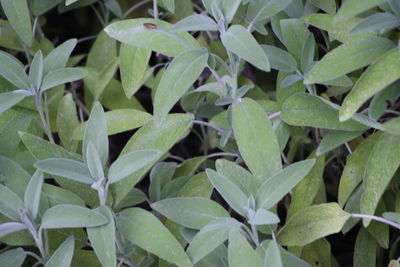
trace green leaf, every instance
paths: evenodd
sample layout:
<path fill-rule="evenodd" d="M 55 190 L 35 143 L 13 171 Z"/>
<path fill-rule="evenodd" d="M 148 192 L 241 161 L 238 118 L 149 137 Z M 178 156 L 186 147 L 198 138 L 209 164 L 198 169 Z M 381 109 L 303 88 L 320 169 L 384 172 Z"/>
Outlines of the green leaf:
<path fill-rule="evenodd" d="M 280 19 L 280 25 L 285 46 L 286 46 L 290 54 L 294 56 L 298 63 L 302 62 L 301 61 L 302 52 L 303 48 L 309 37 L 310 33 L 307 28 L 304 22 L 297 19 Z"/>
<path fill-rule="evenodd" d="M 199 197 L 179 197 L 177 198 L 170 198 L 159 201 L 152 204 L 151 207 L 155 210 L 163 215 L 169 219 L 178 223 L 186 227 L 196 229 L 200 229 L 210 222 L 211 222 L 223 217 L 229 217 L 229 213 L 221 206 L 218 203 L 208 199 Z"/>
<path fill-rule="evenodd" d="M 175 0 L 161 0 L 166 9 L 170 12 L 173 13 L 175 12 Z"/>
<path fill-rule="evenodd" d="M 275 240 L 272 240 L 266 249 L 265 253 L 264 266 L 270 266 L 283 267 L 280 250 L 279 245 L 277 244 Z"/>
<path fill-rule="evenodd" d="M 151 121 L 152 117 L 150 114 L 139 110 L 131 109 L 115 109 L 104 113 L 107 126 L 107 135 L 112 135 L 131 130 L 138 128 L 142 126 Z M 76 140 L 82 140 L 84 135 L 85 130 L 87 126 L 87 121 L 77 126 L 73 132 L 73 138 Z"/>
<path fill-rule="evenodd" d="M 281 108 L 285 100 L 291 96 L 295 94 L 301 92 L 305 92 L 306 88 L 301 80 L 285 88 L 282 87 L 282 81 L 286 79 L 289 75 L 292 75 L 290 73 L 280 72 L 279 71 L 276 83 L 276 96 L 278 107 Z"/>
<path fill-rule="evenodd" d="M 42 217 L 42 221 L 41 228 L 45 229 L 68 228 L 95 227 L 104 225 L 109 222 L 107 218 L 103 215 L 97 212 L 84 207 L 74 205 L 66 204 L 61 204 L 52 207 L 45 212 Z"/>
<path fill-rule="evenodd" d="M 191 262 L 181 246 L 175 238 L 154 215 L 140 208 L 131 208 L 123 211 L 117 219 L 117 227 L 126 239 L 145 250 L 165 260 L 178 266 L 192 266 Z"/>
<path fill-rule="evenodd" d="M 290 218 L 290 216 L 298 211 L 303 209 L 313 204 L 314 199 L 315 199 L 320 188 L 323 183 L 323 175 L 325 164 L 325 157 L 324 155 L 316 157 L 314 152 L 307 158 L 311 159 L 315 158 L 316 159 L 315 163 L 313 167 L 309 172 L 292 191 L 291 204 L 289 208 L 287 218 Z"/>
<path fill-rule="evenodd" d="M 189 34 L 185 32 L 181 33 L 174 33 L 169 30 L 173 26 L 165 21 L 145 18 L 141 18 L 139 19 L 135 19 L 125 20 L 113 23 L 107 26 L 104 31 L 113 38 L 123 43 L 141 48 L 149 49 L 168 56 L 176 56 L 189 50 L 199 48 L 198 42 Z M 147 23 L 156 25 L 155 29 L 145 27 Z"/>
<path fill-rule="evenodd" d="M 211 169 L 206 169 L 207 176 L 217 190 L 228 204 L 237 212 L 242 216 L 246 216 L 247 212 L 246 208 L 247 204 L 247 200 L 248 198 L 245 193 L 228 178 Z"/>
<path fill-rule="evenodd" d="M 21 93 L 12 92 L 8 92 L 6 93 L 1 93 L 0 96 L 0 113 L 1 113 L 9 109 L 23 100 L 26 96 L 25 94 Z"/>
<path fill-rule="evenodd" d="M 21 114 L 14 117 L 7 123 L 0 137 L 0 145 L 1 149 L 0 154 L 6 157 L 12 158 L 16 155 L 18 147 L 21 141 L 18 135 L 18 131 L 26 131 L 31 124 L 32 120 L 31 116 L 25 114 Z M 0 96 L 1 98 L 1 93 Z"/>
<path fill-rule="evenodd" d="M 360 228 L 359 232 L 358 233 L 355 245 L 353 261 L 354 267 L 374 267 L 376 263 L 376 252 L 377 246 L 376 242 L 368 232 L 365 228 Z"/>
<path fill-rule="evenodd" d="M 383 217 L 392 221 L 396 223 L 400 224 L 400 213 L 392 212 L 385 212 L 384 214 L 383 212 Z"/>
<path fill-rule="evenodd" d="M 104 179 L 104 173 L 102 164 L 98 153 L 92 142 L 89 141 L 87 148 L 86 155 L 86 164 L 88 169 L 90 173 L 90 177 L 96 181 L 100 181 Z"/>
<path fill-rule="evenodd" d="M 373 31 L 379 31 L 392 28 L 396 28 L 396 27 L 400 26 L 400 20 L 398 16 L 392 14 L 387 12 L 388 13 L 376 13 L 370 16 L 369 16 L 356 25 L 350 32 L 350 34 L 360 34 Z"/>
<path fill-rule="evenodd" d="M 71 54 L 77 43 L 77 39 L 69 39 L 54 49 L 45 57 L 44 62 L 44 68 L 43 73 L 46 74 L 54 70 L 60 69 L 65 67 Z"/>
<path fill-rule="evenodd" d="M 318 83 L 322 83 L 329 81 L 366 66 L 372 63 L 382 56 L 382 54 L 393 46 L 392 42 L 385 38 L 377 37 L 365 37 L 349 41 L 330 51 L 312 68 L 305 78 L 304 83 L 309 84 Z"/>
<path fill-rule="evenodd" d="M 64 189 L 58 186 L 48 185 L 50 184 L 44 184 L 43 187 L 43 192 L 47 199 L 48 199 L 49 203 L 50 206 L 54 206 L 60 204 L 69 204 L 81 206 L 85 206 L 85 202 L 77 195 L 71 191 L 69 190 Z"/>
<path fill-rule="evenodd" d="M 199 14 L 194 14 L 192 15 L 187 17 L 181 20 L 172 26 L 171 31 L 174 32 L 197 31 L 216 31 L 218 30 L 218 26 L 216 22 L 208 16 Z"/>
<path fill-rule="evenodd" d="M 173 60 L 164 73 L 157 88 L 154 99 L 154 118 L 157 123 L 159 123 L 164 120 L 166 116 L 175 104 L 198 78 L 206 66 L 208 58 L 208 54 L 202 48 L 197 50 L 190 50 L 174 58 Z"/>
<path fill-rule="evenodd" d="M 363 131 L 348 132 L 346 131 L 337 131 L 333 130 L 335 131 L 330 131 L 325 135 L 320 143 L 316 152 L 317 156 L 322 155 L 338 147 L 343 144 L 360 136 L 363 132 Z"/>
<path fill-rule="evenodd" d="M 367 162 L 366 161 L 365 177 L 363 183 L 364 192 L 362 194 L 360 204 L 360 213 L 367 214 L 373 215 L 380 199 L 387 187 L 394 174 L 400 165 L 400 137 L 386 133 L 380 135 L 373 148 Z M 364 220 L 365 227 L 369 224 L 369 220 Z"/>
<path fill-rule="evenodd" d="M 16 1 L 12 0 L 1 0 L 1 3 L 3 10 L 7 17 L 12 27 L 24 43 L 26 45 L 29 47 L 32 45 L 32 37 L 33 39 L 32 27 L 27 1 L 25 0 Z"/>
<path fill-rule="evenodd" d="M 25 191 L 24 200 L 24 205 L 32 217 L 32 219 L 36 219 L 39 208 L 41 192 L 42 192 L 42 188 L 44 180 L 43 174 L 41 171 L 37 170 L 32 177 L 27 186 Z"/>
<path fill-rule="evenodd" d="M 368 127 L 356 121 L 354 118 L 344 122 L 340 122 L 338 117 L 339 111 L 324 101 L 320 98 L 316 96 L 305 93 L 297 93 L 285 100 L 282 106 L 282 111 L 280 117 L 283 121 L 290 125 L 315 127 L 334 130 L 351 131 L 359 131 L 368 129 Z"/>
<path fill-rule="evenodd" d="M 261 45 L 270 62 L 272 70 L 273 69 L 275 69 L 280 71 L 289 72 L 293 72 L 295 71 L 297 67 L 297 63 L 295 58 L 290 54 L 284 50 L 274 46 L 268 45 Z"/>
<path fill-rule="evenodd" d="M 119 58 L 115 58 L 109 62 L 101 69 L 97 71 L 92 68 L 87 67 L 88 74 L 84 80 L 85 84 L 85 90 L 89 90 L 95 101 L 99 100 L 103 94 L 103 93 L 107 86 L 113 78 L 118 68 L 119 64 Z"/>
<path fill-rule="evenodd" d="M 376 6 L 380 5 L 386 2 L 388 0 L 348 0 L 343 3 L 336 16 L 336 20 L 339 21 L 344 20 L 361 13 Z"/>
<path fill-rule="evenodd" d="M 335 14 L 336 12 L 336 1 L 334 0 L 311 0 L 311 3 L 322 10 L 329 14 Z"/>
<path fill-rule="evenodd" d="M 270 177 L 279 172 L 282 168 L 280 156 L 280 150 L 278 142 L 272 127 L 272 125 L 265 112 L 259 104 L 249 98 L 245 98 L 240 102 L 233 104 L 232 121 L 232 126 L 241 155 L 249 168 L 256 177 L 259 183 L 262 183 Z"/>
<path fill-rule="evenodd" d="M 256 193 L 256 198 L 257 208 L 269 209 L 272 207 L 280 200 L 309 173 L 315 162 L 314 158 L 295 163 L 290 165 L 286 168 L 279 172 L 263 183 Z"/>
<path fill-rule="evenodd" d="M 378 120 L 384 113 L 387 108 L 390 101 L 392 103 L 400 97 L 400 90 L 398 90 L 398 86 L 400 85 L 400 80 L 396 82 L 395 82 L 387 87 L 376 94 L 374 95 L 373 99 L 372 99 L 368 109 L 368 115 L 371 119 Z"/>
<path fill-rule="evenodd" d="M 30 66 L 29 73 L 29 77 L 30 83 L 33 87 L 35 90 L 39 90 L 39 89 L 41 85 L 43 74 L 43 55 L 41 50 L 37 51 L 39 52 L 36 52 Z"/>
<path fill-rule="evenodd" d="M 291 217 L 280 231 L 277 237 L 278 242 L 282 245 L 291 246 L 303 246 L 312 242 L 322 237 L 339 232 L 346 221 L 350 218 L 350 214 L 345 212 L 335 203 L 326 203 L 324 204 L 316 205 L 308 207 L 298 212 Z"/>
<path fill-rule="evenodd" d="M 324 238 L 321 238 L 309 244 L 302 249 L 301 254 L 301 258 L 306 261 L 310 263 L 318 263 L 318 265 L 323 266 L 331 266 L 331 246 L 329 242 Z"/>
<path fill-rule="evenodd" d="M 346 97 L 343 102 L 342 107 L 339 113 L 339 119 L 342 121 L 349 119 L 370 97 L 382 90 L 395 81 L 400 78 L 400 52 L 398 48 L 394 48 L 378 61 L 372 65 L 364 72 L 356 83 L 354 87 Z"/>
<path fill-rule="evenodd" d="M 227 240 L 230 232 L 235 230 L 239 230 L 240 224 L 239 222 L 232 218 L 220 218 L 219 220 L 213 221 L 209 223 L 205 226 L 195 235 L 188 248 L 187 247 L 187 252 L 193 263 L 195 264 L 206 256 Z"/>
<path fill-rule="evenodd" d="M 371 36 L 377 36 L 373 33 L 369 33 L 353 35 L 349 33 L 353 27 L 359 23 L 362 19 L 358 17 L 354 17 L 347 20 L 341 21 L 336 21 L 334 16 L 332 15 L 319 13 L 315 13 L 301 18 L 301 20 L 318 28 L 327 31 L 329 34 L 330 39 L 339 41 L 343 43 L 355 39 L 362 37 Z"/>
<path fill-rule="evenodd" d="M 152 169 L 150 173 L 150 185 L 148 190 L 148 194 L 151 201 L 155 202 L 161 200 L 161 195 L 162 191 L 168 182 L 170 182 L 174 175 L 177 165 L 175 162 L 158 162 Z"/>
<path fill-rule="evenodd" d="M 228 257 L 229 265 L 231 267 L 240 267 L 247 266 L 258 267 L 262 267 L 263 265 L 262 261 L 260 257 L 248 242 L 244 236 L 238 231 L 233 231 L 229 233 Z M 266 265 L 269 266 L 279 267 L 279 265 L 276 265 Z"/>
<path fill-rule="evenodd" d="M 72 259 L 74 251 L 75 240 L 73 236 L 70 236 L 65 240 L 53 254 L 46 264 L 45 267 L 69 267 L 71 264 Z"/>
<path fill-rule="evenodd" d="M 141 169 L 147 165 L 150 164 L 156 160 L 162 155 L 160 151 L 152 149 L 147 149 L 145 150 L 139 150 L 127 153 L 118 158 L 110 167 L 108 174 L 108 179 L 111 184 L 119 181 L 123 179 Z"/>
<path fill-rule="evenodd" d="M 35 16 L 39 16 L 45 13 L 54 7 L 58 4 L 64 0 L 31 0 L 31 6 L 32 14 Z"/>
<path fill-rule="evenodd" d="M 20 133 L 19 134 L 22 141 L 28 150 L 31 152 L 35 159 L 42 160 L 56 158 L 60 158 L 77 160 L 81 160 L 81 156 L 77 154 L 68 151 L 57 145 L 44 140 L 36 136 L 26 133 Z M 83 184 L 72 180 L 55 177 L 56 181 L 60 185 L 64 188 L 70 190 L 78 195 L 89 205 L 98 205 L 98 196 L 97 192 L 88 185 Z"/>
<path fill-rule="evenodd" d="M 371 153 L 380 137 L 381 133 L 376 133 L 371 135 L 360 144 L 356 148 L 351 155 L 347 156 L 346 165 L 342 173 L 340 180 L 338 192 L 338 203 L 342 208 L 350 196 L 364 178 L 365 177 L 367 164 L 366 164 L 369 160 Z"/>
<path fill-rule="evenodd" d="M 218 159 L 215 164 L 216 164 L 216 168 L 219 174 L 227 178 L 247 196 L 254 195 L 258 187 L 257 179 L 248 171 L 239 165 L 227 160 L 223 159 Z"/>
<path fill-rule="evenodd" d="M 49 174 L 59 176 L 75 181 L 87 184 L 91 184 L 95 182 L 91 177 L 89 170 L 85 164 L 76 160 L 60 158 L 55 158 L 51 159 L 40 160 L 33 165 L 38 169 Z"/>
<path fill-rule="evenodd" d="M 232 52 L 241 58 L 249 62 L 249 63 L 262 70 L 268 72 L 270 71 L 270 64 L 266 54 L 256 40 L 243 26 L 239 25 L 232 25 L 227 31 L 222 33 L 221 40 L 226 49 Z"/>
<path fill-rule="evenodd" d="M 23 230 L 26 230 L 27 228 L 25 225 L 25 224 L 17 222 L 6 222 L 8 223 L 4 223 L 0 224 L 0 237 L 3 237 L 9 234 Z"/>
<path fill-rule="evenodd" d="M 103 108 L 100 103 L 96 102 L 93 107 L 86 126 L 83 142 L 82 153 L 83 151 L 83 158 L 86 159 L 86 153 L 89 142 L 92 142 L 95 148 L 98 152 L 101 160 L 102 166 L 105 166 L 108 158 L 109 151 L 109 147 L 107 131 L 106 122 Z"/>
<path fill-rule="evenodd" d="M 155 149 L 161 151 L 162 154 L 166 153 L 187 131 L 191 125 L 193 118 L 191 115 L 183 114 L 174 114 L 172 115 L 168 115 L 166 119 L 162 124 L 158 126 L 152 121 L 140 128 L 127 143 L 121 153 L 121 156 L 130 152 L 146 149 Z M 155 162 L 151 163 L 123 180 L 110 186 L 113 193 L 114 201 L 115 205 L 122 200 L 134 185 L 139 181 Z"/>
<path fill-rule="evenodd" d="M 20 221 L 20 216 L 18 211 L 21 209 L 24 209 L 24 204 L 20 198 L 12 191 L 5 186 L 0 184 L 0 196 L 1 194 L 0 203 L 0 213 L 15 221 Z"/>
<path fill-rule="evenodd" d="M 105 67 L 105 66 L 109 64 L 117 58 L 117 42 L 112 38 L 103 30 L 98 33 L 95 41 L 91 47 L 86 61 L 86 67 L 94 69 L 97 72 L 101 72 Z"/>
<path fill-rule="evenodd" d="M 267 225 L 276 224 L 280 222 L 280 220 L 278 216 L 272 212 L 269 211 L 261 208 L 262 209 L 257 209 L 257 210 L 254 214 L 248 221 L 249 224 L 256 225 Z"/>
<path fill-rule="evenodd" d="M 106 225 L 95 227 L 91 227 L 87 228 L 88 237 L 93 248 L 98 258 L 104 267 L 112 267 L 116 265 L 117 260 L 115 242 L 115 237 L 116 233 L 114 220 L 112 212 L 109 207 L 105 206 L 99 206 L 99 213 L 107 217 L 108 221 Z"/>
<path fill-rule="evenodd" d="M 73 144 L 73 136 L 74 128 L 79 125 L 79 120 L 77 114 L 76 105 L 74 100 L 71 94 L 67 92 L 60 101 L 57 112 L 56 123 L 58 136 L 59 136 L 63 145 L 66 149 L 72 150 Z M 82 134 L 82 138 L 83 140 L 84 129 L 83 127 Z"/>
<path fill-rule="evenodd" d="M 251 0 L 247 11 L 247 17 L 249 20 L 251 24 L 268 19 L 286 8 L 291 2 L 291 0 L 267 0 L 269 1 L 261 0 L 253 0 L 252 2 Z"/>
<path fill-rule="evenodd" d="M 0 51 L 0 76 L 1 76 L 14 85 L 19 89 L 28 89 L 30 86 L 29 79 L 27 75 L 24 70 L 23 65 L 14 57 L 6 52 Z"/>
<path fill-rule="evenodd" d="M 85 77 L 88 73 L 86 70 L 79 68 L 60 68 L 62 69 L 58 69 L 51 71 L 44 77 L 42 85 L 40 89 L 43 92 L 56 86 L 81 79 Z"/>
<path fill-rule="evenodd" d="M 140 88 L 144 82 L 145 73 L 147 69 L 151 54 L 151 50 L 144 48 L 140 48 L 133 46 L 128 45 L 123 43 L 120 48 L 119 59 L 120 57 L 120 64 L 119 62 L 121 80 L 124 91 L 127 98 L 129 98 L 135 94 Z"/>
<path fill-rule="evenodd" d="M 6 266 L 11 267 L 19 267 L 23 264 L 24 260 L 25 262 L 26 254 L 22 248 L 18 248 L 14 249 L 8 250 L 0 254 L 0 262 Z"/>

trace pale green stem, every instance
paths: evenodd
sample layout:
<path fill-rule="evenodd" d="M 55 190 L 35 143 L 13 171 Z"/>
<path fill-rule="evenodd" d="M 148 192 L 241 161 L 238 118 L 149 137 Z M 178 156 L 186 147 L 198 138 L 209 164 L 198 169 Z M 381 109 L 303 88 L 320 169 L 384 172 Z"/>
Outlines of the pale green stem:
<path fill-rule="evenodd" d="M 382 223 L 388 224 L 389 225 L 400 230 L 400 224 L 398 224 L 394 222 L 384 218 L 372 215 L 364 214 L 351 214 L 351 217 L 356 218 L 368 219 L 378 221 Z"/>

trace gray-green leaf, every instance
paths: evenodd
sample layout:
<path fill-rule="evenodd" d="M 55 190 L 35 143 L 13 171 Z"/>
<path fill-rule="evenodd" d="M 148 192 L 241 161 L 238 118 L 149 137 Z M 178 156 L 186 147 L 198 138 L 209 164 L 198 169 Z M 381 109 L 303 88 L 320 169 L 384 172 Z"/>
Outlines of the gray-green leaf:
<path fill-rule="evenodd" d="M 79 68 L 60 68 L 62 69 L 58 69 L 51 71 L 44 77 L 42 85 L 40 89 L 43 92 L 49 89 L 59 85 L 74 81 L 79 80 L 85 77 L 88 73 L 86 70 Z"/>
<path fill-rule="evenodd" d="M 66 204 L 61 204 L 52 207 L 45 212 L 42 217 L 42 221 L 41 228 L 45 229 L 68 228 L 95 227 L 104 225 L 108 223 L 109 221 L 105 216 L 93 210 L 83 207 L 74 205 Z"/>
<path fill-rule="evenodd" d="M 19 89 L 28 89 L 30 86 L 29 79 L 27 75 L 24 70 L 23 65 L 14 57 L 6 52 L 0 51 L 0 76 L 1 76 L 14 85 Z"/>
<path fill-rule="evenodd" d="M 25 191 L 24 200 L 24 205 L 25 207 L 29 212 L 33 219 L 36 219 L 39 208 L 40 200 L 44 178 L 43 174 L 41 171 L 37 170 L 32 177 L 27 186 Z"/>
<path fill-rule="evenodd" d="M 266 55 L 257 41 L 243 26 L 239 25 L 232 25 L 227 31 L 222 33 L 221 40 L 224 46 L 230 51 L 234 53 L 241 58 L 247 61 L 258 68 L 267 72 L 271 71 L 270 70 L 270 64 L 268 59 Z"/>
<path fill-rule="evenodd" d="M 139 150 L 128 153 L 123 155 L 116 160 L 110 167 L 108 174 L 108 179 L 110 183 L 114 183 L 130 175 L 139 170 L 145 166 L 149 164 L 161 156 L 161 151 L 150 149 L 145 150 Z"/>
<path fill-rule="evenodd" d="M 73 254 L 74 252 L 75 240 L 73 236 L 70 236 L 62 243 L 47 262 L 45 266 L 46 267 L 69 267 L 72 261 Z"/>
<path fill-rule="evenodd" d="M 342 121 L 349 119 L 362 105 L 366 101 L 375 94 L 382 90 L 395 81 L 400 78 L 400 52 L 398 48 L 394 48 L 378 61 L 372 65 L 365 71 L 363 73 L 349 94 L 345 98 L 339 113 L 339 119 Z"/>
<path fill-rule="evenodd" d="M 98 258 L 104 267 L 114 267 L 117 261 L 116 252 L 115 237 L 116 233 L 114 220 L 112 212 L 109 207 L 105 206 L 99 206 L 99 212 L 106 217 L 109 221 L 106 225 L 95 227 L 88 227 L 87 229 L 88 237 L 93 248 Z"/>
<path fill-rule="evenodd" d="M 1 0 L 1 5 L 12 27 L 24 43 L 26 45 L 29 47 L 32 45 L 32 41 L 33 37 L 31 20 L 30 19 L 30 15 L 28 7 L 26 0 L 21 0 L 17 1 L 13 0 Z"/>
<path fill-rule="evenodd" d="M 233 104 L 233 120 L 232 125 L 236 139 L 241 155 L 252 172 L 257 178 L 258 182 L 262 183 L 269 178 L 281 170 L 282 166 L 280 156 L 280 148 L 271 123 L 262 107 L 258 103 L 253 100 L 248 98 L 244 98 L 240 102 Z"/>
<path fill-rule="evenodd" d="M 216 31 L 218 30 L 218 26 L 216 22 L 208 16 L 199 14 L 194 14 L 181 20 L 172 26 L 171 31 L 173 32 L 196 31 Z"/>
<path fill-rule="evenodd" d="M 214 221 L 223 217 L 229 217 L 229 213 L 221 206 L 218 203 L 208 199 L 199 197 L 181 197 L 177 198 L 170 198 L 162 200 L 152 204 L 152 208 L 168 218 L 186 227 L 196 229 L 200 229 L 210 222 Z"/>
<path fill-rule="evenodd" d="M 350 218 L 350 214 L 344 211 L 335 203 L 327 203 L 323 204 L 311 206 L 296 213 L 287 221 L 285 225 L 280 231 L 277 237 L 278 242 L 282 245 L 293 246 L 304 246 L 320 238 L 340 231 L 346 221 Z"/>
<path fill-rule="evenodd" d="M 180 55 L 175 58 L 164 73 L 157 88 L 154 99 L 154 117 L 156 122 L 159 123 L 164 120 L 169 111 L 171 110 L 174 105 L 183 95 L 198 78 L 207 64 L 208 54 L 202 48 L 197 50 L 191 50 Z"/>
<path fill-rule="evenodd" d="M 315 162 L 315 159 L 309 159 L 292 164 L 275 175 L 262 184 L 256 194 L 256 204 L 257 208 L 269 209 L 272 207 L 288 193 L 295 186 L 306 176 L 313 166 Z"/>
<path fill-rule="evenodd" d="M 259 267 L 263 266 L 261 257 L 258 254 L 248 242 L 244 236 L 238 231 L 231 231 L 229 235 L 228 255 L 229 267 L 241 267 L 246 266 Z M 269 266 L 280 267 L 277 265 L 266 265 Z"/>
<path fill-rule="evenodd" d="M 140 208 L 131 208 L 123 211 L 117 219 L 117 227 L 126 239 L 145 250 L 169 262 L 181 267 L 192 266 L 192 265 L 187 255 L 179 243 L 175 238 L 159 220 L 152 214 Z"/>
<path fill-rule="evenodd" d="M 111 24 L 105 28 L 105 32 L 113 38 L 123 43 L 134 46 L 148 49 L 170 56 L 175 56 L 192 49 L 199 48 L 199 44 L 191 35 L 186 32 L 178 33 L 174 33 L 169 30 L 173 26 L 165 21 L 145 18 L 141 18 L 139 19 L 134 19 L 119 21 Z M 154 24 L 156 28 L 149 28 L 145 26 L 147 23 Z"/>
<path fill-rule="evenodd" d="M 321 83 L 329 81 L 366 66 L 370 64 L 382 56 L 382 54 L 392 47 L 394 46 L 391 41 L 385 38 L 379 37 L 363 37 L 365 38 L 360 38 L 349 41 L 330 51 L 312 68 L 305 78 L 304 83 L 308 84 Z"/>
<path fill-rule="evenodd" d="M 89 170 L 85 164 L 76 160 L 60 158 L 54 158 L 52 159 L 48 159 L 39 161 L 34 164 L 35 167 L 40 170 L 49 174 L 59 176 L 75 181 L 87 184 L 91 184 L 96 181 L 92 179 Z"/>

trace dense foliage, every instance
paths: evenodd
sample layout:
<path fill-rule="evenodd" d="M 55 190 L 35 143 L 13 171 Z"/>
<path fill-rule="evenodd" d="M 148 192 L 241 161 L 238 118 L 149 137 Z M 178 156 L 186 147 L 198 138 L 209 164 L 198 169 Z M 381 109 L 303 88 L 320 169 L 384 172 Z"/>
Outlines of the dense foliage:
<path fill-rule="evenodd" d="M 400 33 L 400 0 L 394 0 L 102 0 L 0 0 L 0 204 L 0 266 L 202 266 L 261 267 L 354 266 L 359 267 L 400 266 Z"/>

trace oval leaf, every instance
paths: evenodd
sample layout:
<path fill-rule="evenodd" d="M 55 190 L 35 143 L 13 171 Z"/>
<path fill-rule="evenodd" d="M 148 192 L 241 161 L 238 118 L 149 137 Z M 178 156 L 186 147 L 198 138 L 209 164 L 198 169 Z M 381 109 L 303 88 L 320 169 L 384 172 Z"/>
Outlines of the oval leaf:
<path fill-rule="evenodd" d="M 136 208 L 131 208 L 123 211 L 117 219 L 117 226 L 125 238 L 134 244 L 151 253 L 154 254 L 163 259 L 178 266 L 192 266 L 192 265 L 187 255 L 179 243 L 175 238 L 159 220 L 152 214 L 142 209 Z"/>
<path fill-rule="evenodd" d="M 111 165 L 108 174 L 108 179 L 110 183 L 114 183 L 132 174 L 147 165 L 159 158 L 162 155 L 160 151 L 147 149 L 148 150 L 140 150 L 131 152 L 120 157 Z"/>
<path fill-rule="evenodd" d="M 152 208 L 160 213 L 169 219 L 174 221 L 186 227 L 196 229 L 200 229 L 210 222 L 214 221 L 222 217 L 229 217 L 229 213 L 221 206 L 216 202 L 205 198 L 195 197 L 182 197 L 178 198 L 170 198 L 162 200 L 152 204 Z"/>
<path fill-rule="evenodd" d="M 323 83 L 329 81 L 366 66 L 378 59 L 385 52 L 393 46 L 392 42 L 386 38 L 376 37 L 365 37 L 349 41 L 332 50 L 321 59 L 310 71 L 305 78 L 304 84 Z"/>
<path fill-rule="evenodd" d="M 59 176 L 75 181 L 87 184 L 91 184 L 96 181 L 92 179 L 89 170 L 85 164 L 81 162 L 75 160 L 59 158 L 49 159 L 39 161 L 34 164 L 36 168 L 42 171 L 50 174 Z"/>
<path fill-rule="evenodd" d="M 257 41 L 243 26 L 239 25 L 232 25 L 227 31 L 222 33 L 221 40 L 226 49 L 234 53 L 243 59 L 247 61 L 258 68 L 265 71 L 270 71 L 270 64 L 268 59 L 266 55 Z"/>
<path fill-rule="evenodd" d="M 398 48 L 395 48 L 391 50 L 382 58 L 379 61 L 372 65 L 364 72 L 356 83 L 354 87 L 346 97 L 339 112 L 339 119 L 342 121 L 348 120 L 370 97 L 382 90 L 395 81 L 400 78 L 400 52 Z"/>
<path fill-rule="evenodd" d="M 185 32 L 181 33 L 176 33 L 170 32 L 171 24 L 168 23 L 161 20 L 149 19 L 144 19 L 133 19 L 125 20 L 113 23 L 106 27 L 104 30 L 109 36 L 123 43 L 141 48 L 149 49 L 163 54 L 169 56 L 176 56 L 189 50 L 198 48 L 199 46 L 198 42 L 189 34 Z M 155 28 L 151 27 L 151 28 L 144 26 L 147 24 L 154 24 Z"/>
<path fill-rule="evenodd" d="M 335 203 L 327 203 L 325 204 L 315 205 L 304 209 L 294 214 L 287 222 L 278 234 L 277 239 L 281 245 L 294 246 L 304 246 L 318 239 L 340 231 L 346 221 L 350 218 L 350 214 L 345 212 Z"/>
<path fill-rule="evenodd" d="M 97 212 L 84 207 L 66 204 L 57 205 L 52 207 L 45 212 L 42 218 L 41 228 L 45 229 L 68 228 L 94 227 L 99 226 L 105 225 L 109 222 L 107 218 L 101 214 Z"/>
<path fill-rule="evenodd" d="M 164 73 L 158 87 L 157 87 L 154 99 L 154 117 L 157 123 L 159 123 L 164 120 L 166 116 L 175 104 L 198 78 L 206 66 L 208 58 L 208 54 L 202 49 L 188 51 L 182 54 L 173 59 L 173 60 Z"/>
<path fill-rule="evenodd" d="M 246 98 L 240 102 L 233 104 L 232 122 L 232 126 L 241 155 L 249 168 L 256 177 L 259 183 L 262 183 L 270 177 L 278 172 L 282 169 L 280 154 L 280 148 L 271 123 L 262 107 L 252 99 Z"/>
<path fill-rule="evenodd" d="M 28 77 L 24 70 L 23 65 L 14 57 L 7 53 L 3 51 L 0 51 L 0 76 L 1 76 L 14 85 L 19 89 L 28 89 L 30 86 L 29 78 Z"/>
<path fill-rule="evenodd" d="M 28 6 L 26 0 L 21 0 L 17 1 L 13 0 L 1 0 L 1 5 L 12 27 L 24 43 L 26 45 L 29 47 L 32 45 L 32 40 L 33 36 L 32 31 L 32 26 Z"/>
<path fill-rule="evenodd" d="M 46 267 L 69 267 L 71 264 L 74 251 L 75 241 L 73 236 L 70 236 L 62 243 L 47 262 L 45 266 Z"/>
<path fill-rule="evenodd" d="M 315 163 L 315 159 L 309 159 L 292 164 L 263 183 L 259 189 L 256 194 L 256 204 L 257 208 L 263 208 L 267 210 L 271 208 L 288 193 L 290 192 L 292 188 L 298 184 L 309 172 Z"/>

